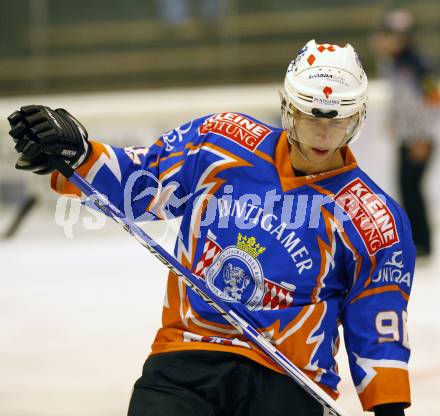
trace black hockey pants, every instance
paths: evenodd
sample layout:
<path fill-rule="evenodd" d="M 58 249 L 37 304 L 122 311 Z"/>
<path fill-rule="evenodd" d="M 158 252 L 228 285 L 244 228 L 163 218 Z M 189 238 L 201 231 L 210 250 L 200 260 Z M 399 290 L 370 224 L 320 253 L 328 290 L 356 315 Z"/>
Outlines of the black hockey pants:
<path fill-rule="evenodd" d="M 154 355 L 146 360 L 142 376 L 135 384 L 127 416 L 277 416 L 323 416 L 323 408 L 290 378 L 269 369 L 239 355 L 224 352 L 204 351 L 183 351 Z"/>

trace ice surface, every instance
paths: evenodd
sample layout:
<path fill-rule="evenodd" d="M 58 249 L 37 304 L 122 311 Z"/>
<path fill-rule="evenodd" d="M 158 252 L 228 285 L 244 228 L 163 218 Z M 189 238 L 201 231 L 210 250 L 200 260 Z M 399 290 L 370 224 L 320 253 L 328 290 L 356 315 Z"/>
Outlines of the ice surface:
<path fill-rule="evenodd" d="M 73 239 L 65 238 L 63 231 L 45 211 L 36 210 L 13 241 L 0 242 L 0 414 L 6 416 L 71 416 L 125 415 L 133 384 L 139 375 L 159 324 L 167 272 L 163 265 L 117 226 L 109 221 L 102 230 L 86 230 L 79 224 L 75 226 Z M 436 400 L 440 391 L 440 327 L 439 323 L 440 263 L 438 255 L 430 265 L 420 265 L 417 269 L 412 297 L 409 308 L 409 329 L 413 353 L 410 365 L 414 406 L 406 412 L 411 416 L 440 415 Z M 341 403 L 356 416 L 362 414 L 348 371 L 345 353 L 342 349 L 338 355 L 343 379 Z M 158 237 L 162 235 L 160 223 L 145 227 Z M 169 249 L 172 242 L 168 236 L 165 243 Z"/>

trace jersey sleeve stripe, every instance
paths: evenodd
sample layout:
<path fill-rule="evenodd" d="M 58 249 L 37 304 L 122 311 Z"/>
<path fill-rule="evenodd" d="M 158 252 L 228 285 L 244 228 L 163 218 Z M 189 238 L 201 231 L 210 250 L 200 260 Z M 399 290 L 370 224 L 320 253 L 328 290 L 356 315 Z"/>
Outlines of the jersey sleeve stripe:
<path fill-rule="evenodd" d="M 352 304 L 363 298 L 386 292 L 391 292 L 395 291 L 400 292 L 400 293 L 404 299 L 408 302 L 409 298 L 409 295 L 402 290 L 398 285 L 389 285 L 391 286 L 382 287 L 366 290 L 361 293 L 353 299 L 351 300 L 350 304 Z"/>

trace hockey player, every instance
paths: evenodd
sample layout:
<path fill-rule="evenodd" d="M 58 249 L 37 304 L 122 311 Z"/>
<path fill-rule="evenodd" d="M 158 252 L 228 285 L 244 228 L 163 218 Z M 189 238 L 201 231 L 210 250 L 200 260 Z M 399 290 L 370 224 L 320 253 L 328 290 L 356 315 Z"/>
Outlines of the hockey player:
<path fill-rule="evenodd" d="M 89 142 L 85 128 L 65 110 L 34 105 L 23 107 L 9 117 L 19 159 L 15 167 L 41 174 L 52 172 L 50 157 L 61 157 L 128 215 L 137 219 L 183 217 L 174 252 L 177 259 L 226 302 L 241 302 L 252 312 L 255 326 L 272 338 L 272 343 L 335 399 L 338 395 L 337 386 L 340 380 L 335 357 L 339 345 L 338 324 L 342 324 L 352 377 L 364 410 L 375 411 L 376 415 L 399 416 L 411 402 L 407 364 L 409 356 L 406 309 L 412 282 L 415 254 L 409 222 L 403 210 L 359 168 L 348 144 L 357 138 L 366 115 L 367 79 L 354 47 L 308 42 L 288 67 L 281 96 L 283 129 L 275 128 L 243 113 L 225 112 L 196 119 L 164 135 L 150 147 L 117 148 L 98 142 Z M 323 415 L 323 409 L 214 310 L 186 288 L 181 280 L 169 275 L 163 309 L 163 326 L 159 329 L 140 378 L 135 384 L 128 415 Z M 51 173 L 51 188 L 63 194 L 81 194 L 61 174 Z"/>

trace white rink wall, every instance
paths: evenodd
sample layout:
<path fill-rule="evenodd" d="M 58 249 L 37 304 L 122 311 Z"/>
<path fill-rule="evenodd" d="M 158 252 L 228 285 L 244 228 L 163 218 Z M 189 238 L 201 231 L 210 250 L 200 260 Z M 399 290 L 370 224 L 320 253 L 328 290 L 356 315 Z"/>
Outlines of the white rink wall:
<path fill-rule="evenodd" d="M 153 142 L 160 134 L 192 118 L 218 111 L 242 111 L 272 123 L 279 120 L 277 85 L 253 87 L 209 88 L 205 89 L 47 97 L 23 97 L 0 100 L 0 180 L 24 181 L 28 191 L 36 192 L 42 201 L 25 222 L 14 239 L 0 242 L 0 415 L 5 416 L 113 416 L 125 414 L 133 383 L 139 375 L 160 321 L 161 308 L 167 273 L 163 266 L 135 241 L 111 222 L 101 218 L 105 225 L 102 229 L 91 230 L 84 227 L 81 222 L 91 214 L 82 209 L 79 222 L 72 227 L 73 238 L 66 238 L 63 229 L 55 223 L 54 210 L 57 199 L 48 189 L 47 178 L 15 171 L 13 167 L 15 156 L 8 138 L 5 117 L 20 105 L 37 103 L 66 108 L 84 122 L 91 137 L 116 145 L 141 145 Z M 405 413 L 410 416 L 440 416 L 436 398 L 440 389 L 440 334 L 438 296 L 440 289 L 440 239 L 438 219 L 440 196 L 437 192 L 429 192 L 431 212 L 436 230 L 436 255 L 431 263 L 418 265 L 409 310 L 409 330 L 413 353 L 410 365 L 414 406 Z M 388 192 L 396 196 L 393 178 L 395 165 L 395 147 L 384 130 L 382 113 L 387 103 L 387 86 L 381 82 L 372 82 L 367 122 L 362 136 L 353 147 L 361 166 Z M 345 354 L 342 348 L 338 355 L 343 379 L 341 403 L 356 416 L 362 414 L 349 376 Z M 146 229 L 161 239 L 169 250 L 177 224 L 145 224 Z M 439 151 L 427 175 L 425 187 L 437 191 L 440 179 Z M 4 226 L 13 213 L 13 206 L 0 205 L 0 227 Z"/>

